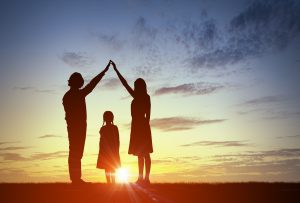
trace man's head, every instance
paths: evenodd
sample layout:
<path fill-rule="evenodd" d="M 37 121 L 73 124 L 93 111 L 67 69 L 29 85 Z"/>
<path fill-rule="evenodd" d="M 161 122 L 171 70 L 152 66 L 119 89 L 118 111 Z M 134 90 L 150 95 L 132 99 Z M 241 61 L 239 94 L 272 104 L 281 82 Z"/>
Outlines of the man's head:
<path fill-rule="evenodd" d="M 81 74 L 77 72 L 75 72 L 72 74 L 71 75 L 68 81 L 68 85 L 72 88 L 76 88 L 78 89 L 82 87 L 84 83 L 84 80 Z"/>

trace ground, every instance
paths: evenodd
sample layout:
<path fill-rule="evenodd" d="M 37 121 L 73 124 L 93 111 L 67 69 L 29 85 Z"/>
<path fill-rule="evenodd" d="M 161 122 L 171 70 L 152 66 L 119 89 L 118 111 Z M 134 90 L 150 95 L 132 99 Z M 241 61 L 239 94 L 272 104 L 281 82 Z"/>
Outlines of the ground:
<path fill-rule="evenodd" d="M 0 185 L 0 202 L 6 203 L 15 202 L 31 202 L 65 202 L 113 202 L 120 203 L 159 202 L 167 203 L 188 202 L 203 202 L 207 203 L 220 202 L 238 202 L 242 203 L 247 202 L 285 202 L 300 202 L 300 183 L 220 183 L 216 184 L 200 183 L 178 183 L 174 184 L 166 183 L 156 183 L 149 186 L 139 186 L 135 184 L 124 184 L 110 185 L 99 183 L 93 183 L 80 186 L 76 186 L 66 183 L 37 183 L 39 184 L 30 183 L 18 184 L 4 183 Z"/>

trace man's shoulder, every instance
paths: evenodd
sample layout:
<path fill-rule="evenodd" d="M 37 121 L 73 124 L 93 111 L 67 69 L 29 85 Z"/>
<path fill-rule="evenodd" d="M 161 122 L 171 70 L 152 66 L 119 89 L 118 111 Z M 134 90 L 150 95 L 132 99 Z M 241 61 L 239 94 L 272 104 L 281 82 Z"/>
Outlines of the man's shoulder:
<path fill-rule="evenodd" d="M 63 101 L 63 102 L 69 97 L 70 91 L 69 89 L 64 95 L 62 99 Z"/>
<path fill-rule="evenodd" d="M 71 94 L 71 90 L 70 89 L 64 94 L 63 98 L 64 98 Z"/>
<path fill-rule="evenodd" d="M 83 94 L 83 93 L 82 89 L 78 89 L 80 90 L 69 90 L 64 94 L 63 99 L 63 100 L 67 100 L 69 98 L 78 98 L 84 95 Z"/>

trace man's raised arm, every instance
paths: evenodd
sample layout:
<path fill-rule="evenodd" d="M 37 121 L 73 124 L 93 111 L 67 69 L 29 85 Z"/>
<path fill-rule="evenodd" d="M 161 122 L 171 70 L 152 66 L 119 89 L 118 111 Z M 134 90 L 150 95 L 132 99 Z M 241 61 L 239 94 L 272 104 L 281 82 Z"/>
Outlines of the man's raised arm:
<path fill-rule="evenodd" d="M 83 91 L 85 95 L 88 95 L 91 91 L 92 93 L 92 91 L 100 81 L 105 74 L 108 69 L 109 69 L 110 63 L 108 63 L 105 69 L 90 81 L 82 90 Z"/>

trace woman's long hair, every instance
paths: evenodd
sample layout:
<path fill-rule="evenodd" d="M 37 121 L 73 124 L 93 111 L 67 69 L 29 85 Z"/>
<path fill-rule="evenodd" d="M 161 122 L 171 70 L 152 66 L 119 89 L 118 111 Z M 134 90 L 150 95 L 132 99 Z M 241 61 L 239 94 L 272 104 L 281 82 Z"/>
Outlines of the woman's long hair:
<path fill-rule="evenodd" d="M 142 95 L 147 94 L 147 86 L 145 80 L 141 78 L 138 78 L 134 83 L 134 92 L 138 95 Z"/>

